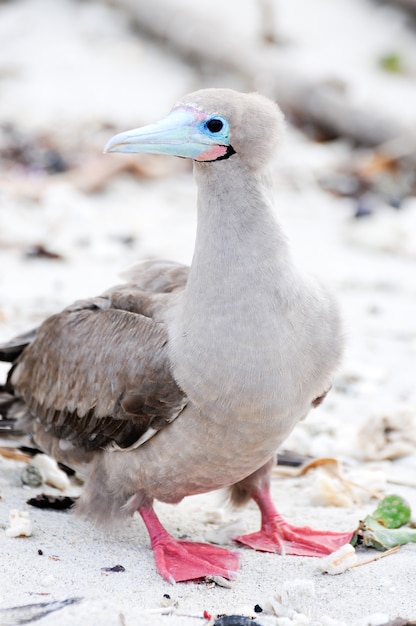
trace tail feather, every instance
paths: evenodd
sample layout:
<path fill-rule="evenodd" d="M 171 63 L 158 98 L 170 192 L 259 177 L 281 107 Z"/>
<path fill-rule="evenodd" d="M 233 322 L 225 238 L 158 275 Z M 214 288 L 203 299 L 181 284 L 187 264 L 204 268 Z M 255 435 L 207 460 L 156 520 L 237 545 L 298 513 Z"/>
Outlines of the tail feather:
<path fill-rule="evenodd" d="M 23 401 L 7 391 L 3 390 L 0 386 L 0 438 L 19 438 L 26 433 L 25 431 L 19 427 L 19 419 L 28 411 Z"/>
<path fill-rule="evenodd" d="M 25 434 L 21 428 L 19 422 L 24 415 L 27 414 L 27 408 L 22 400 L 14 394 L 13 388 L 10 382 L 10 375 L 13 369 L 15 362 L 29 344 L 35 339 L 37 330 L 36 328 L 19 335 L 6 342 L 0 344 L 0 361 L 11 363 L 11 367 L 5 383 L 0 385 L 0 437 L 5 438 L 15 437 L 18 438 Z"/>
<path fill-rule="evenodd" d="M 29 331 L 17 336 L 10 340 L 4 343 L 0 343 L 0 361 L 3 361 L 12 363 L 18 358 L 25 348 L 28 345 L 34 340 L 36 335 L 37 329 L 33 329 Z M 1 385 L 0 388 L 1 391 Z"/>

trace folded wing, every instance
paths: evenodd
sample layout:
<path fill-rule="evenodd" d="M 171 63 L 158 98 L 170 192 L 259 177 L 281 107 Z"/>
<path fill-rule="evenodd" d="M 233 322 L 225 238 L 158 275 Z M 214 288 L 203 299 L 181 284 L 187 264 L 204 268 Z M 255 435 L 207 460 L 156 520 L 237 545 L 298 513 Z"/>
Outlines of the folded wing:
<path fill-rule="evenodd" d="M 58 314 L 50 317 L 34 332 L 21 337 L 0 348 L 4 361 L 15 359 L 4 390 L 26 407 L 25 421 L 30 430 L 30 422 L 49 435 L 86 452 L 98 449 L 124 449 L 138 446 L 178 416 L 188 401 L 172 375 L 168 354 L 168 340 L 165 326 L 158 316 L 161 307 L 166 306 L 171 293 L 183 287 L 186 281 L 187 267 L 169 264 L 168 268 L 147 263 L 140 270 L 148 282 L 139 286 L 133 283 L 114 288 L 99 298 L 77 302 Z M 166 274 L 167 270 L 174 275 L 174 282 Z"/>

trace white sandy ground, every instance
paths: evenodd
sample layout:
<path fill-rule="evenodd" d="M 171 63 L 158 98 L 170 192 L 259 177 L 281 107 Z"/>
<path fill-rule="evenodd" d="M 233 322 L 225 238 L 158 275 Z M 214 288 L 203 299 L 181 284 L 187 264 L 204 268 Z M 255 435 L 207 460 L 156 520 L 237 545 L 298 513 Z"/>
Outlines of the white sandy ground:
<path fill-rule="evenodd" d="M 349 156 L 349 147 L 341 141 L 324 145 L 310 144 L 294 131 L 290 131 L 275 163 L 276 209 L 300 265 L 318 276 L 336 292 L 345 319 L 346 355 L 332 391 L 325 403 L 296 428 L 286 445 L 302 453 L 342 458 L 349 478 L 367 488 L 404 494 L 416 512 L 416 390 L 415 381 L 416 333 L 416 200 L 408 200 L 399 213 L 385 207 L 369 220 L 353 221 L 351 201 L 331 198 L 320 189 L 315 180 Z M 105 532 L 68 513 L 38 510 L 25 505 L 27 499 L 40 491 L 54 492 L 53 488 L 24 489 L 19 481 L 22 464 L 0 458 L 0 608 L 79 597 L 83 600 L 41 619 L 38 624 L 164 625 L 169 626 L 204 624 L 204 609 L 213 615 L 252 612 L 256 603 L 265 608 L 269 599 L 297 580 L 312 581 L 315 595 L 302 597 L 297 608 L 308 617 L 295 623 L 327 626 L 380 624 L 397 616 L 416 619 L 416 545 L 405 546 L 396 554 L 336 576 L 321 574 L 316 559 L 263 554 L 240 548 L 240 573 L 229 589 L 189 583 L 170 586 L 157 575 L 145 530 L 139 518 L 130 520 L 127 525 Z M 189 169 L 182 161 L 167 160 L 168 177 L 140 180 L 125 174 L 111 180 L 102 193 L 87 195 L 75 188 L 67 177 L 50 177 L 36 198 L 37 180 L 22 180 L 16 172 L 4 179 L 0 194 L 0 341 L 27 329 L 78 297 L 93 296 L 114 283 L 120 270 L 139 259 L 155 255 L 190 263 L 195 229 L 195 190 Z M 196 70 L 129 32 L 126 18 L 101 4 L 21 0 L 0 5 L 0 59 L 1 121 L 11 121 L 29 131 L 47 131 L 73 147 L 91 140 L 96 154 L 110 134 L 99 128 L 111 122 L 117 131 L 152 121 L 165 113 L 178 96 L 199 86 L 229 84 L 226 75 L 198 76 Z M 371 68 L 370 59 L 389 48 L 392 23 L 413 73 L 416 45 L 396 14 L 394 23 L 382 17 L 372 21 L 369 5 L 356 1 L 321 2 L 316 4 L 314 54 L 304 55 L 315 71 L 346 71 L 345 39 L 327 15 L 336 5 L 344 29 L 368 19 L 367 42 L 360 36 L 348 69 L 357 84 L 390 96 L 379 100 L 391 112 L 395 93 L 416 93 L 414 79 L 385 79 Z M 328 498 L 321 474 L 312 473 L 302 478 L 273 477 L 273 496 L 281 512 L 292 522 L 340 530 L 351 529 L 376 506 L 363 489 L 354 488 L 354 499 L 337 488 L 331 501 L 348 506 L 322 506 Z M 162 520 L 174 535 L 202 539 L 214 530 L 239 518 L 252 531 L 259 523 L 254 506 L 237 512 L 221 508 L 218 493 L 188 499 L 176 507 L 158 504 Z M 3 532 L 12 508 L 29 511 L 34 528 L 32 537 L 10 538 Z M 281 3 L 282 31 L 307 49 L 312 33 Z M 23 260 L 23 247 L 39 242 L 64 255 L 64 261 Z M 292 623 L 262 612 L 255 621 L 266 626 L 288 626 Z M 253 4 L 247 2 L 247 14 L 241 11 L 241 28 L 253 23 Z M 172 614 L 161 614 L 165 593 L 173 599 Z M 100 568 L 123 564 L 125 572 L 103 573 Z M 383 434 L 384 417 L 393 428 L 389 442 Z M 136 237 L 130 248 L 121 241 L 125 235 Z M 384 456 L 402 456 L 398 461 L 382 461 Z M 244 87 L 234 78 L 230 86 Z M 412 106 L 405 100 L 406 117 Z"/>

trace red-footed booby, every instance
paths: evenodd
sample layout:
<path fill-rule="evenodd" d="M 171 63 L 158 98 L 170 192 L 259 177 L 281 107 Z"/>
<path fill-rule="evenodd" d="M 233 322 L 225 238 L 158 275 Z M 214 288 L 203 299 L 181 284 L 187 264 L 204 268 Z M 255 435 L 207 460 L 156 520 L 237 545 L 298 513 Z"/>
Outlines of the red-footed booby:
<path fill-rule="evenodd" d="M 138 510 L 148 530 L 158 571 L 168 582 L 190 580 L 210 575 L 235 576 L 239 556 L 227 549 L 175 539 L 166 531 L 153 510 L 153 499 L 175 504 L 186 496 L 228 487 L 233 502 L 241 504 L 252 498 L 260 508 L 262 519 L 260 531 L 235 538 L 237 542 L 259 550 L 302 555 L 324 555 L 349 541 L 353 533 L 335 533 L 295 527 L 283 520 L 271 500 L 268 484 L 277 449 L 294 427 L 327 393 L 342 350 L 340 323 L 336 305 L 325 289 L 296 270 L 285 237 L 273 214 L 266 172 L 284 124 L 278 106 L 258 93 L 242 94 L 228 89 L 204 89 L 184 97 L 161 122 L 116 135 L 107 144 L 105 152 L 142 152 L 173 155 L 192 159 L 198 191 L 198 221 L 195 250 L 190 268 L 176 263 L 147 261 L 135 267 L 128 283 L 114 288 L 94 299 L 78 302 L 46 320 L 33 334 L 0 346 L 0 358 L 14 362 L 3 390 L 5 412 L 19 414 L 19 426 L 32 433 L 38 446 L 56 459 L 86 472 L 86 484 L 77 508 L 98 521 L 109 522 Z"/>

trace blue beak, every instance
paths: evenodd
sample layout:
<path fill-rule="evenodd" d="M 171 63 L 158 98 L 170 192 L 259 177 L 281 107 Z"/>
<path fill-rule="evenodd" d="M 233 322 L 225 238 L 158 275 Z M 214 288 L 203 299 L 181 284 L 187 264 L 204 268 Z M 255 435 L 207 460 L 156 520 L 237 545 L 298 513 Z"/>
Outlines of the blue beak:
<path fill-rule="evenodd" d="M 228 133 L 217 133 L 213 137 L 206 127 L 204 114 L 189 107 L 176 108 L 165 118 L 158 123 L 127 131 L 116 135 L 105 146 L 104 152 L 141 153 L 148 153 L 169 155 L 201 160 L 206 160 L 211 155 L 212 151 L 224 153 L 228 144 Z"/>

